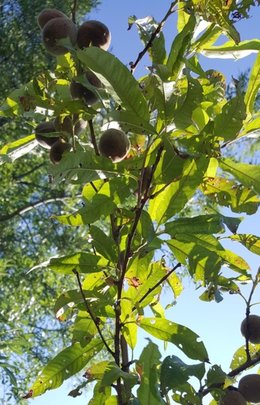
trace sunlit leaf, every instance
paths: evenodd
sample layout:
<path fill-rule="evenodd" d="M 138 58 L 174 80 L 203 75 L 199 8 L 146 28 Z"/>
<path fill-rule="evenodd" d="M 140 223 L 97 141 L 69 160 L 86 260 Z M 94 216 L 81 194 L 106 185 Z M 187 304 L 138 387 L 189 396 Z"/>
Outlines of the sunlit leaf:
<path fill-rule="evenodd" d="M 151 342 L 150 341 L 146 347 L 143 350 L 137 364 L 137 368 L 141 377 L 140 386 L 137 391 L 137 396 L 141 404 L 155 404 L 153 405 L 165 404 L 159 392 L 158 376 L 158 372 L 157 367 L 159 363 L 161 355 L 157 345 Z"/>
<path fill-rule="evenodd" d="M 245 96 L 245 103 L 247 108 L 247 112 L 252 114 L 254 105 L 255 99 L 259 91 L 260 83 L 260 51 L 252 68 Z"/>
<path fill-rule="evenodd" d="M 205 56 L 211 58 L 235 59 L 243 58 L 253 53 L 259 52 L 260 48 L 260 40 L 256 39 L 252 39 L 254 40 L 243 41 L 236 45 L 235 45 L 233 41 L 229 41 L 222 45 L 218 46 L 214 46 L 203 49 L 204 50 L 200 52 Z"/>
<path fill-rule="evenodd" d="M 203 343 L 199 341 L 199 336 L 185 326 L 174 323 L 166 319 L 154 318 L 144 318 L 140 319 L 138 325 L 147 332 L 153 336 L 157 338 L 174 344 L 181 350 L 190 358 L 195 360 L 206 361 L 208 360 L 207 352 Z"/>
<path fill-rule="evenodd" d="M 148 107 L 137 82 L 124 64 L 120 60 L 110 53 L 96 47 L 90 47 L 83 50 L 78 50 L 77 53 L 78 58 L 90 69 L 100 75 L 101 80 L 104 84 L 109 86 L 108 92 L 112 86 L 111 90 L 116 93 L 121 100 L 124 106 L 138 116 L 147 119 L 149 116 Z"/>
<path fill-rule="evenodd" d="M 259 255 L 260 255 L 260 237 L 250 234 L 239 234 L 235 235 L 231 235 L 229 238 L 234 241 L 240 242 L 242 244 L 249 250 L 253 253 Z"/>
<path fill-rule="evenodd" d="M 59 273 L 66 274 L 73 274 L 72 272 L 74 269 L 81 273 L 91 273 L 100 271 L 107 267 L 108 261 L 100 256 L 89 253 L 80 252 L 82 253 L 77 253 L 72 255 L 59 257 L 55 258 L 51 258 L 48 265 L 51 269 Z"/>
<path fill-rule="evenodd" d="M 226 159 L 222 158 L 220 161 L 220 166 L 223 170 L 227 171 L 232 174 L 235 178 L 239 180 L 244 186 L 253 188 L 257 193 L 260 193 L 260 169 L 259 165 L 253 165 L 242 163 L 236 163 L 232 160 L 230 159 Z"/>
<path fill-rule="evenodd" d="M 103 347 L 103 342 L 99 339 L 93 339 L 89 344 L 82 348 L 78 342 L 65 349 L 52 359 L 48 363 L 43 369 L 41 373 L 31 387 L 33 397 L 39 396 L 48 390 L 57 388 L 67 379 L 81 370 Z"/>

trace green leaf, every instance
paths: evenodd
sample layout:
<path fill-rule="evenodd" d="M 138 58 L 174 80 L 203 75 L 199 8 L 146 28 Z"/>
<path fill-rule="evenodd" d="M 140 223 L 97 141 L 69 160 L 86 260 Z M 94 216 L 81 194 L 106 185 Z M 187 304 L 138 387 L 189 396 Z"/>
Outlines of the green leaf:
<path fill-rule="evenodd" d="M 204 49 L 209 47 L 214 44 L 219 37 L 222 33 L 222 32 L 221 28 L 214 23 L 211 23 L 207 28 L 201 35 L 200 37 L 193 42 L 190 49 L 196 52 L 199 52 Z"/>
<path fill-rule="evenodd" d="M 253 53 L 256 53 L 260 51 L 260 40 L 256 39 L 251 40 L 243 41 L 236 45 L 235 45 L 233 41 L 229 41 L 222 45 L 205 48 L 201 52 L 204 56 L 212 58 L 239 59 L 247 56 Z"/>
<path fill-rule="evenodd" d="M 88 201 L 84 202 L 84 207 L 77 211 L 72 214 L 68 214 L 57 216 L 53 216 L 57 221 L 65 225 L 74 226 L 86 225 L 94 223 L 102 218 L 106 217 L 113 212 L 116 208 L 116 206 L 112 200 L 108 197 L 104 195 L 100 194 L 96 194 L 90 202 Z"/>
<path fill-rule="evenodd" d="M 220 163 L 220 167 L 224 170 L 229 172 L 230 173 L 244 185 L 244 186 L 249 187 L 254 189 L 256 193 L 260 194 L 260 166 L 258 165 L 254 165 L 242 163 L 236 163 L 230 159 L 226 159 L 222 158 L 219 163 Z"/>
<path fill-rule="evenodd" d="M 97 227 L 92 225 L 90 229 L 90 234 L 93 240 L 92 242 L 97 252 L 108 260 L 114 262 L 112 263 L 116 262 L 117 258 L 117 247 L 113 239 L 105 234 L 101 229 Z"/>
<path fill-rule="evenodd" d="M 139 35 L 141 39 L 145 46 L 147 45 L 158 26 L 158 24 L 152 16 L 148 16 L 142 19 L 135 19 L 135 17 L 131 17 L 131 24 L 134 23 L 137 25 Z M 153 64 L 163 64 L 165 60 L 166 56 L 165 45 L 165 41 L 163 33 L 159 32 L 155 37 L 152 42 L 152 46 L 148 47 L 148 52 Z"/>
<path fill-rule="evenodd" d="M 117 165 L 113 164 L 111 160 L 106 158 L 95 155 L 94 150 L 87 149 L 83 152 L 75 152 L 77 153 L 71 152 L 64 154 L 59 164 L 50 166 L 50 173 L 55 181 L 61 181 L 64 179 L 72 180 L 73 183 L 86 184 L 84 183 L 92 182 L 101 178 L 101 179 L 113 177 L 118 175 L 119 170 Z"/>
<path fill-rule="evenodd" d="M 33 398 L 42 394 L 49 390 L 57 388 L 67 379 L 81 370 L 104 346 L 103 342 L 99 339 L 93 339 L 89 344 L 82 348 L 78 342 L 65 349 L 52 359 L 48 363 L 43 369 L 41 373 L 37 378 L 30 390 Z"/>
<path fill-rule="evenodd" d="M 187 24 L 183 27 L 182 31 L 178 33 L 173 42 L 171 47 L 167 62 L 167 68 L 171 74 L 172 78 L 176 78 L 184 61 L 184 57 L 190 45 L 190 43 L 193 33 L 195 26 L 196 21 L 194 16 L 190 16 Z"/>
<path fill-rule="evenodd" d="M 101 271 L 107 267 L 108 261 L 100 256 L 88 253 L 81 252 L 67 256 L 63 256 L 56 258 L 51 258 L 48 265 L 51 269 L 59 273 L 66 274 L 72 274 L 73 269 L 74 269 L 81 273 L 92 273 Z"/>
<path fill-rule="evenodd" d="M 148 120 L 143 119 L 135 113 L 128 111 L 121 110 L 119 111 L 114 111 L 110 113 L 105 116 L 105 121 L 103 122 L 109 122 L 107 123 L 115 122 L 120 123 L 120 125 L 125 132 L 129 132 L 129 131 L 142 134 L 151 135 L 156 133 L 156 129 L 150 124 Z"/>
<path fill-rule="evenodd" d="M 202 190 L 204 194 L 210 198 L 217 204 L 228 207 L 234 212 L 245 212 L 250 215 L 255 213 L 259 205 L 260 200 L 251 188 L 252 187 L 245 187 L 227 179 L 218 177 L 213 178 L 208 178 L 202 185 Z"/>
<path fill-rule="evenodd" d="M 100 76 L 102 82 L 109 87 L 107 90 L 115 91 L 119 98 L 121 99 L 123 106 L 140 117 L 144 118 L 145 120 L 149 118 L 149 110 L 145 99 L 139 87 L 139 85 L 131 73 L 127 68 L 120 60 L 110 53 L 96 47 L 90 47 L 83 50 L 78 50 L 77 55 L 80 61 L 88 68 L 92 70 Z"/>
<path fill-rule="evenodd" d="M 107 400 L 111 397 L 111 387 L 105 387 L 101 388 L 101 382 L 99 382 L 95 385 L 92 399 L 88 402 L 88 405 L 102 405 L 107 404 Z"/>
<path fill-rule="evenodd" d="M 184 363 L 181 359 L 176 356 L 167 356 L 162 363 L 161 368 L 160 381 L 161 379 L 161 389 L 165 396 L 170 389 L 177 390 L 179 386 L 185 384 L 192 375 L 200 380 L 201 380 L 205 373 L 205 367 L 204 363 L 197 364 L 193 365 L 188 365 Z"/>
<path fill-rule="evenodd" d="M 260 255 L 260 238 L 257 236 L 250 234 L 236 234 L 238 235 L 233 235 L 229 237 L 231 240 L 240 242 L 242 244 L 249 250 L 253 253 L 259 255 Z"/>
<path fill-rule="evenodd" d="M 207 384 L 208 386 L 216 384 L 224 384 L 226 377 L 226 373 L 222 370 L 220 366 L 216 365 L 213 365 L 209 370 L 207 374 Z"/>
<path fill-rule="evenodd" d="M 172 217 L 183 209 L 185 205 L 194 194 L 201 182 L 208 165 L 208 160 L 203 158 L 196 160 L 186 160 L 185 162 L 181 179 L 173 182 L 169 185 L 162 186 L 160 185 L 155 187 L 153 195 L 155 195 L 149 202 L 148 212 L 153 220 L 157 221 L 158 224 Z"/>
<path fill-rule="evenodd" d="M 110 386 L 116 381 L 120 378 L 121 378 L 128 383 L 131 387 L 137 384 L 138 380 L 137 375 L 134 375 L 127 372 L 122 371 L 120 367 L 117 366 L 115 362 L 111 362 L 106 366 L 101 382 L 101 387 Z"/>
<path fill-rule="evenodd" d="M 13 161 L 28 153 L 38 145 L 37 141 L 35 139 L 35 135 L 29 135 L 20 139 L 9 143 L 3 146 L 0 150 L 0 164 L 3 163 Z"/>
<path fill-rule="evenodd" d="M 202 215 L 190 218 L 179 218 L 171 222 L 165 223 L 165 229 L 166 233 L 168 233 L 173 237 L 177 234 L 181 233 L 196 234 L 201 233 L 199 234 L 204 234 L 222 233 L 225 229 L 223 225 L 223 216 L 215 214 L 217 215 Z"/>
<path fill-rule="evenodd" d="M 183 103 L 175 112 L 175 116 L 174 121 L 177 129 L 185 129 L 194 123 L 192 117 L 193 117 L 194 111 L 202 101 L 203 89 L 199 81 L 199 80 L 188 77 L 188 88 L 185 99 Z"/>
<path fill-rule="evenodd" d="M 179 277 L 178 277 L 176 273 L 172 273 L 167 279 L 167 282 L 171 288 L 174 294 L 176 300 L 183 290 L 183 286 L 181 281 Z"/>
<path fill-rule="evenodd" d="M 258 137 L 258 135 L 260 127 L 260 114 L 255 114 L 252 118 L 252 119 L 244 123 L 244 125 L 239 135 L 239 138 L 246 135 L 251 137 L 256 136 L 254 137 Z"/>
<path fill-rule="evenodd" d="M 236 138 L 241 128 L 242 128 L 243 122 L 246 117 L 246 108 L 243 97 L 240 93 L 237 96 L 233 98 L 225 104 L 220 114 L 217 115 L 214 121 L 214 135 L 219 138 L 223 138 L 225 141 L 232 140 Z"/>
<path fill-rule="evenodd" d="M 208 361 L 208 355 L 205 347 L 203 343 L 199 341 L 199 336 L 192 331 L 188 328 L 184 326 L 170 321 L 166 319 L 156 318 L 144 318 L 140 319 L 138 325 L 147 332 L 153 336 L 161 340 L 173 343 L 175 345 L 185 354 L 190 358 L 196 360 L 204 361 Z"/>
<path fill-rule="evenodd" d="M 231 370 L 232 370 L 236 369 L 243 365 L 247 362 L 247 356 L 245 348 L 245 345 L 244 345 L 239 348 L 236 351 L 233 356 L 230 366 Z M 249 343 L 249 351 L 251 355 L 251 358 L 254 358 L 255 356 L 259 356 L 259 349 L 260 349 L 259 345 L 256 345 Z"/>
<path fill-rule="evenodd" d="M 252 68 L 245 96 L 245 102 L 248 114 L 252 114 L 254 110 L 254 103 L 259 90 L 260 84 L 260 52 L 259 52 L 253 67 Z"/>
<path fill-rule="evenodd" d="M 137 391 L 137 396 L 141 404 L 150 404 L 157 405 L 164 404 L 159 392 L 158 381 L 158 373 L 157 368 L 160 361 L 161 354 L 160 353 L 157 345 L 151 342 L 149 342 L 147 346 L 143 349 L 140 358 L 137 363 L 137 368 L 138 372 L 141 376 L 140 386 Z"/>

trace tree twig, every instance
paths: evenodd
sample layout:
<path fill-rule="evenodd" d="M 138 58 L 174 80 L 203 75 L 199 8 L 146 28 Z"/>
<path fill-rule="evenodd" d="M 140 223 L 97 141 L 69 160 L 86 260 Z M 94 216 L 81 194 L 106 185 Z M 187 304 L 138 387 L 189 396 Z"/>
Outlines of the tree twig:
<path fill-rule="evenodd" d="M 152 287 L 148 289 L 148 290 L 138 302 L 139 305 L 151 292 L 152 292 L 159 286 L 176 270 L 180 267 L 181 267 L 181 263 L 178 263 L 165 275 Z M 132 311 L 136 310 L 137 308 L 135 305 L 132 309 Z"/>
<path fill-rule="evenodd" d="M 90 130 L 90 135 L 91 141 L 95 151 L 96 155 L 100 155 L 97 144 L 94 130 L 93 123 L 92 119 L 91 119 L 89 120 L 88 121 L 88 122 Z"/>
<path fill-rule="evenodd" d="M 75 269 L 73 269 L 73 272 L 76 276 L 80 291 L 83 301 L 88 312 L 97 329 L 98 333 L 106 348 L 109 353 L 114 357 L 115 357 L 115 354 L 108 345 L 101 331 L 98 320 L 93 313 L 91 308 L 87 300 L 86 300 L 82 286 L 82 285 L 78 271 Z"/>
<path fill-rule="evenodd" d="M 158 25 L 156 29 L 152 34 L 148 42 L 142 51 L 139 53 L 137 58 L 135 62 L 130 62 L 131 73 L 132 72 L 133 73 L 136 67 L 146 53 L 152 45 L 156 37 L 161 31 L 166 21 L 170 15 L 174 13 L 174 7 L 176 6 L 177 2 L 177 0 L 176 0 L 172 2 L 169 9 L 164 17 Z"/>
<path fill-rule="evenodd" d="M 74 0 L 72 5 L 71 12 L 71 20 L 72 20 L 75 25 L 76 23 L 76 18 L 77 4 L 77 0 Z"/>

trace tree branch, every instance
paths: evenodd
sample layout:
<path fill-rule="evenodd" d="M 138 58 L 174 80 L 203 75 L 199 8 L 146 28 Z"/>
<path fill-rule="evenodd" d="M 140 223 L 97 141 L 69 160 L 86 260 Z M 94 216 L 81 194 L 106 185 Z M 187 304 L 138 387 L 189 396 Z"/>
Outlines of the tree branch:
<path fill-rule="evenodd" d="M 149 288 L 147 292 L 144 295 L 138 302 L 139 305 L 151 292 L 152 292 L 159 286 L 176 270 L 180 267 L 181 267 L 181 263 L 177 263 L 171 270 L 156 283 L 153 287 Z M 137 308 L 135 305 L 132 309 L 132 311 L 136 310 Z"/>
<path fill-rule="evenodd" d="M 67 199 L 72 198 L 70 197 L 54 197 L 52 198 L 46 199 L 42 199 L 35 202 L 27 205 L 12 212 L 11 213 L 0 216 L 0 222 L 6 221 L 13 218 L 14 217 L 20 215 L 22 215 L 33 209 L 42 205 L 51 203 L 56 201 L 60 201 L 62 202 Z"/>
<path fill-rule="evenodd" d="M 115 358 L 115 354 L 110 348 L 104 338 L 100 328 L 98 319 L 96 317 L 93 313 L 91 308 L 88 303 L 88 302 L 85 297 L 81 282 L 80 277 L 78 272 L 74 268 L 73 272 L 76 276 L 80 291 L 82 297 L 88 313 L 90 313 L 89 314 L 97 329 L 98 333 L 106 348 L 109 353 Z"/>
<path fill-rule="evenodd" d="M 88 121 L 88 122 L 90 130 L 90 135 L 91 141 L 95 151 L 96 155 L 100 155 L 97 144 L 95 134 L 93 125 L 93 121 L 91 119 L 89 120 Z"/>
<path fill-rule="evenodd" d="M 75 25 L 76 23 L 76 18 L 77 4 L 77 0 L 74 0 L 72 5 L 71 12 L 71 20 L 72 20 Z"/>
<path fill-rule="evenodd" d="M 172 2 L 169 9 L 164 17 L 158 25 L 156 29 L 152 34 L 150 39 L 143 50 L 140 52 L 135 62 L 130 62 L 131 73 L 132 72 L 133 73 L 136 67 L 146 53 L 152 45 L 156 37 L 161 31 L 166 21 L 170 15 L 174 13 L 174 7 L 176 6 L 177 2 L 177 0 L 173 1 L 175 2 Z"/>

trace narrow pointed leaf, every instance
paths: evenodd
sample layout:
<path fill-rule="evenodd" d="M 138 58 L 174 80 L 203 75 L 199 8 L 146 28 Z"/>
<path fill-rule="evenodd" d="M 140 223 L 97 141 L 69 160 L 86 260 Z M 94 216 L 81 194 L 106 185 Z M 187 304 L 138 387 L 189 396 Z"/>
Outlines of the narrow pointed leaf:
<path fill-rule="evenodd" d="M 195 360 L 206 361 L 208 360 L 208 355 L 205 347 L 203 343 L 199 341 L 199 336 L 192 331 L 188 328 L 184 326 L 170 321 L 166 319 L 154 318 L 144 318 L 139 321 L 139 326 L 147 332 L 153 336 L 157 338 L 174 344 L 181 350 L 190 358 Z"/>
<path fill-rule="evenodd" d="M 243 41 L 236 45 L 235 45 L 233 41 L 227 41 L 224 45 L 216 46 L 209 47 L 204 49 L 200 52 L 205 56 L 211 58 L 235 59 L 243 58 L 253 53 L 258 53 L 260 50 L 260 40 L 256 39 L 252 39 L 254 40 Z"/>
<path fill-rule="evenodd" d="M 226 159 L 222 158 L 220 161 L 220 166 L 223 170 L 227 171 L 232 174 L 235 178 L 239 180 L 244 186 L 249 187 L 254 189 L 256 193 L 260 194 L 260 166 L 258 165 L 254 165 L 242 163 L 236 163 L 230 159 Z"/>
<path fill-rule="evenodd" d="M 74 269 L 81 273 L 91 273 L 98 272 L 107 267 L 108 261 L 100 256 L 88 253 L 81 252 L 72 255 L 64 256 L 59 257 L 50 259 L 48 266 L 53 270 L 59 273 L 66 274 L 72 274 L 72 270 Z"/>
<path fill-rule="evenodd" d="M 105 85 L 109 83 L 120 99 L 125 107 L 138 116 L 147 119 L 149 115 L 148 107 L 145 99 L 139 87 L 138 83 L 124 64 L 120 60 L 110 53 L 96 47 L 91 47 L 84 50 L 77 51 L 78 58 L 88 68 L 101 75 L 106 82 Z"/>
<path fill-rule="evenodd" d="M 242 244 L 249 250 L 253 253 L 259 255 L 260 255 L 260 237 L 250 234 L 236 234 L 238 235 L 233 235 L 229 237 L 231 240 L 240 242 Z"/>
<path fill-rule="evenodd" d="M 65 349 L 61 352 L 46 365 L 39 376 L 31 387 L 33 398 L 42 394 L 48 390 L 58 388 L 65 380 L 74 375 L 82 369 L 104 346 L 103 342 L 99 339 L 93 339 L 89 344 L 82 348 L 78 342 Z"/>
<path fill-rule="evenodd" d="M 259 52 L 255 62 L 254 64 L 250 75 L 248 84 L 245 96 L 245 101 L 247 109 L 247 112 L 252 114 L 253 112 L 255 99 L 259 91 L 260 83 L 260 52 Z"/>

